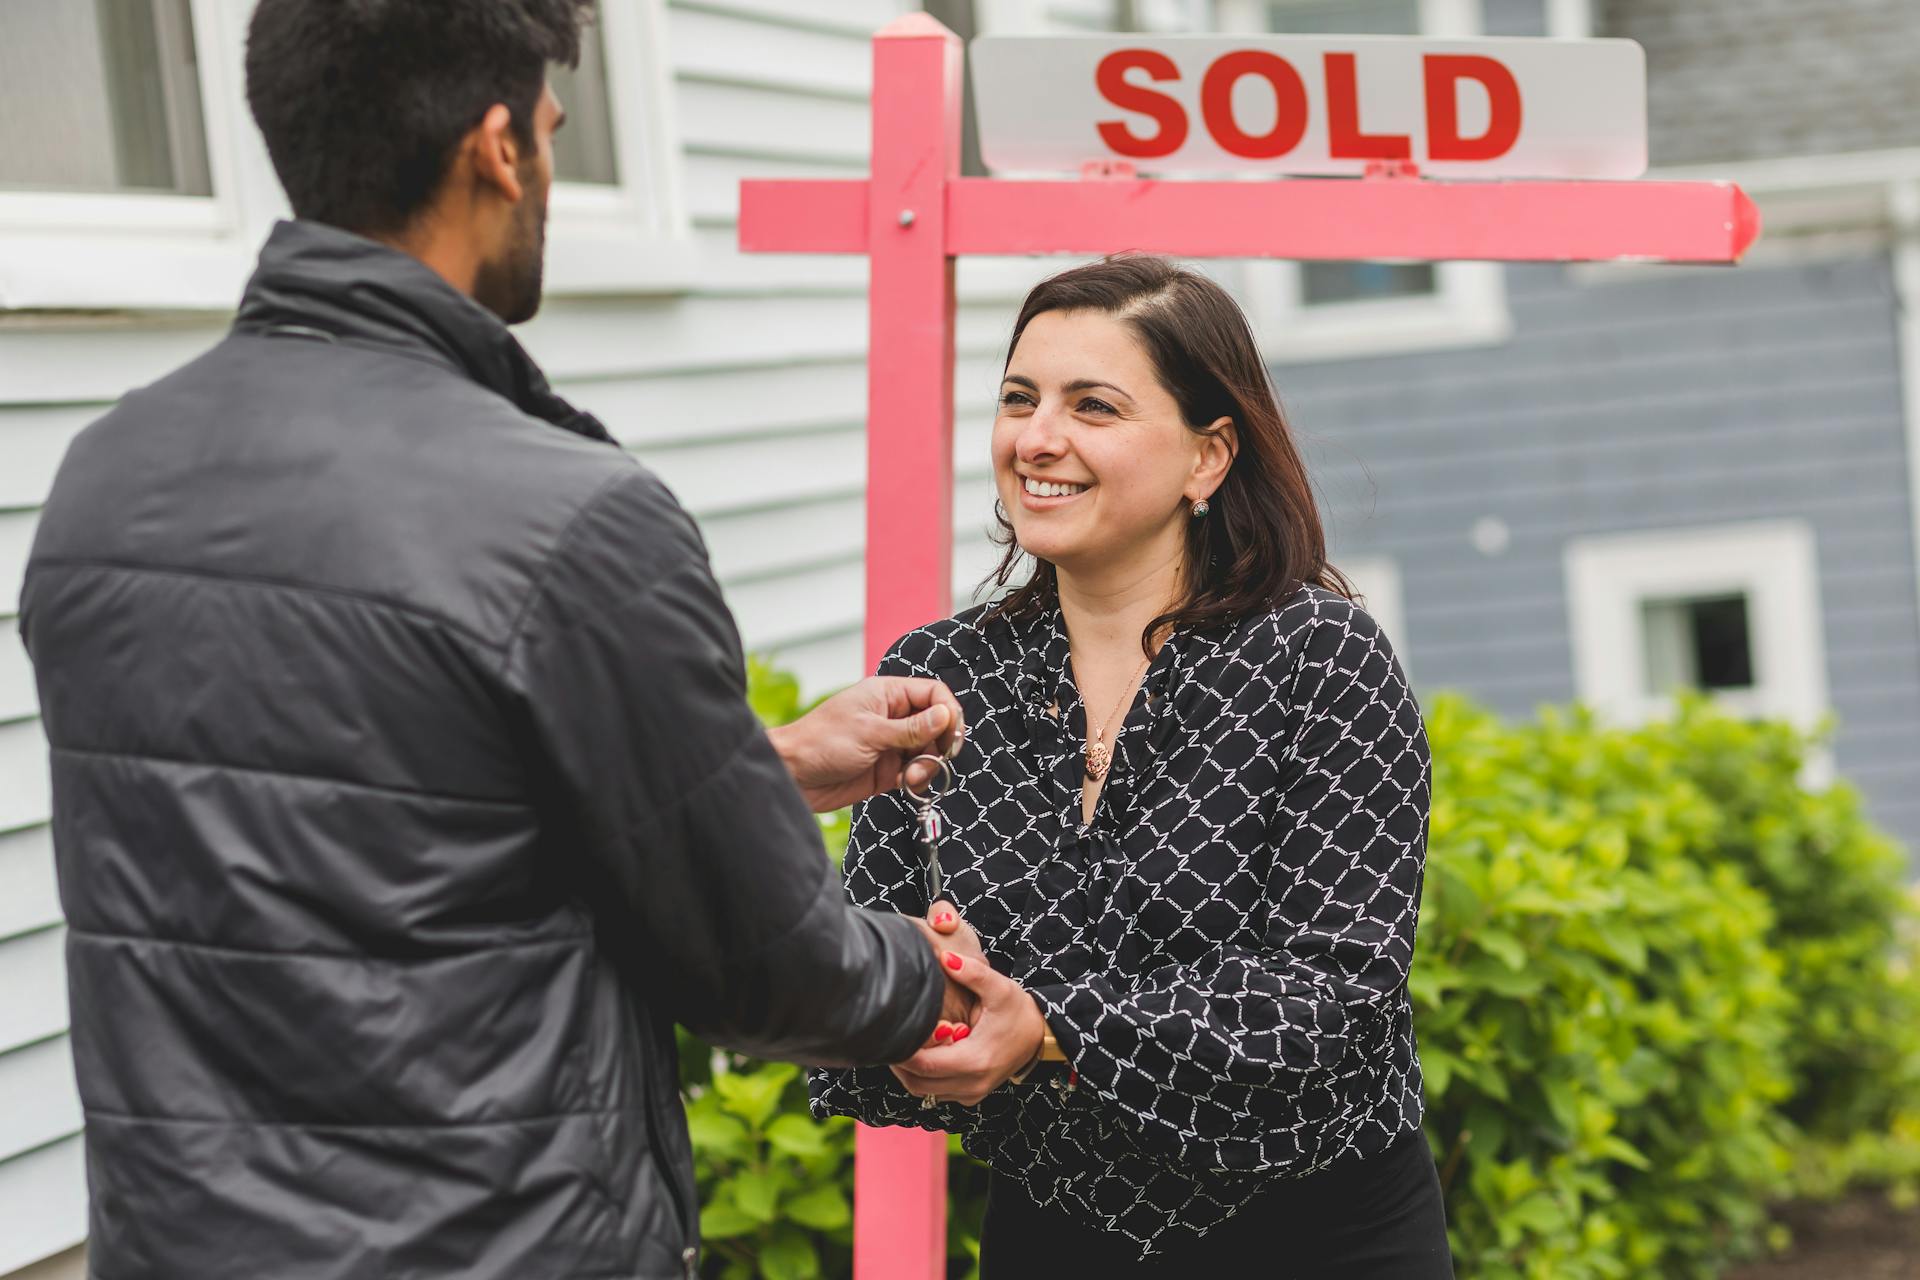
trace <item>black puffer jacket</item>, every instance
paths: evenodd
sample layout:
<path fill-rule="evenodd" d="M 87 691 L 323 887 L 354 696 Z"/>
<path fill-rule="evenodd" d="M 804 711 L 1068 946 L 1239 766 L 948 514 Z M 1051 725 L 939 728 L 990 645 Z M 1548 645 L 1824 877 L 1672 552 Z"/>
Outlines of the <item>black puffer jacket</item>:
<path fill-rule="evenodd" d="M 904 1058 L 933 1028 L 942 984 L 930 950 L 907 921 L 848 908 L 811 816 L 745 702 L 742 654 L 694 525 L 662 485 L 552 391 L 504 326 L 413 258 L 328 227 L 289 222 L 273 232 L 230 337 L 182 370 L 132 395 L 78 437 L 59 472 L 28 567 L 22 614 L 50 740 L 77 1072 L 86 1109 L 94 1274 L 104 1280 L 666 1277 L 689 1273 L 697 1226 L 689 1148 L 676 1092 L 675 1019 L 735 1048 L 807 1061 L 876 1062 Z"/>

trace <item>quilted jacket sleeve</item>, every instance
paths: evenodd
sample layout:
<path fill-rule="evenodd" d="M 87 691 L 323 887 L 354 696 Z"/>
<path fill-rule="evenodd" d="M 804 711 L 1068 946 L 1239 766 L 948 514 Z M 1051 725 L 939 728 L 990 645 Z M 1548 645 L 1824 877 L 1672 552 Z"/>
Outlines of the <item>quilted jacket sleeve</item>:
<path fill-rule="evenodd" d="M 544 782 L 542 821 L 554 827 L 556 849 L 569 852 L 582 895 L 598 912 L 600 938 L 638 989 L 709 1040 L 759 1056 L 819 1063 L 873 1063 L 904 1059 L 927 1038 L 938 1015 L 943 983 L 930 948 L 908 920 L 849 907 L 809 810 L 747 703 L 744 656 L 694 524 L 668 491 L 643 468 L 618 473 L 572 522 L 526 610 L 505 660 L 508 682 L 538 753 L 532 766 Z"/>
<path fill-rule="evenodd" d="M 1307 1169 L 1344 1147 L 1352 1110 L 1341 1103 L 1344 1082 L 1384 1057 L 1410 970 L 1424 865 L 1431 764 L 1419 710 L 1383 634 L 1366 614 L 1345 604 L 1310 621 L 1285 686 L 1291 692 L 1279 717 L 1281 784 L 1266 816 L 1274 857 L 1267 891 L 1268 923 L 1261 946 L 1221 946 L 1196 963 L 1164 966 L 1125 984 L 1097 970 L 1077 981 L 1032 990 L 1082 1083 L 1128 1113 L 1148 1144 L 1186 1162 L 1227 1170 Z"/>

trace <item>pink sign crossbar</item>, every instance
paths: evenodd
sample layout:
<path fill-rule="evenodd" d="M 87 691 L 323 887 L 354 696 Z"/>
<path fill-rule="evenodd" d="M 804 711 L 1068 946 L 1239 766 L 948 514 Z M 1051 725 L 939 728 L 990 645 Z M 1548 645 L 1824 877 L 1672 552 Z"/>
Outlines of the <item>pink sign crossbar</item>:
<path fill-rule="evenodd" d="M 1138 250 L 1184 257 L 1545 261 L 1629 260 L 1703 264 L 1737 262 L 1759 234 L 1759 212 L 1737 185 L 1708 182 L 1426 179 L 1384 154 L 1392 173 L 1370 178 L 1294 178 L 1266 181 L 1163 181 L 1135 178 L 1107 163 L 1099 176 L 1070 180 L 960 178 L 962 56 L 959 38 L 924 13 L 898 19 L 874 36 L 871 171 L 865 180 L 745 180 L 741 184 L 738 238 L 743 252 L 866 254 L 870 258 L 865 656 L 870 670 L 898 636 L 952 610 L 954 263 L 956 255 L 1085 254 Z M 944 1274 L 946 1145 L 943 1136 L 912 1129 L 862 1129 L 856 1138 L 854 1274 L 858 1280 L 935 1280 Z M 1086 158 L 1098 167 L 1114 157 L 1090 139 Z M 1462 147 L 1486 133 L 1452 121 Z M 1314 47 L 1338 55 L 1338 39 Z M 1337 81 L 1346 64 L 1325 62 Z M 1152 37 L 1129 44 L 1151 50 Z"/>

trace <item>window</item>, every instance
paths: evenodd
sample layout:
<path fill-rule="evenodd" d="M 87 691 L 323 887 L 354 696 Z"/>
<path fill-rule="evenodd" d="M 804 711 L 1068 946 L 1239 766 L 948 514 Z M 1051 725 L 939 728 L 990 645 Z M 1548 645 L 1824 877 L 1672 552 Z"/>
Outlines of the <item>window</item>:
<path fill-rule="evenodd" d="M 607 80 L 605 44 L 598 21 L 584 31 L 577 67 L 552 66 L 548 80 L 566 114 L 566 123 L 554 137 L 554 171 L 556 181 L 615 186 L 619 179 Z"/>
<path fill-rule="evenodd" d="M 1744 592 L 1648 600 L 1642 602 L 1641 628 L 1645 643 L 1646 692 L 1652 696 L 1669 696 L 1683 689 L 1719 692 L 1751 690 L 1754 683 L 1754 667 L 1749 619 L 1749 601 Z"/>
<path fill-rule="evenodd" d="M 1813 532 L 1803 521 L 1768 521 L 1715 527 L 1596 536 L 1572 540 L 1564 553 L 1577 695 L 1612 719 L 1629 724 L 1665 714 L 1681 689 L 1704 691 L 1735 715 L 1780 717 L 1807 729 L 1814 728 L 1828 709 L 1824 651 Z M 1816 775 L 1830 766 L 1814 761 Z"/>
<path fill-rule="evenodd" d="M 0 150 L 0 310 L 39 308 L 227 311 L 237 301 L 271 221 L 287 214 L 286 204 L 244 99 L 244 36 L 256 0 L 0 0 L 0 119 L 6 122 L 7 146 Z M 610 3 L 587 33 L 579 68 L 559 70 L 553 80 L 570 118 L 556 140 L 557 181 L 550 207 L 546 280 L 549 293 L 645 293 L 687 288 L 694 269 L 671 132 L 671 87 L 662 0 Z"/>
<path fill-rule="evenodd" d="M 141 191 L 203 196 L 212 194 L 195 48 L 193 15 L 187 0 L 8 0 L 5 40 L 0 41 L 0 118 L 7 121 L 7 145 L 0 149 L 0 189 L 93 192 Z"/>
<path fill-rule="evenodd" d="M 664 0 L 624 0 L 598 6 L 595 22 L 585 32 L 577 68 L 550 68 L 550 81 L 568 116 L 555 141 L 555 183 L 547 245 L 546 280 L 550 295 L 678 291 L 692 285 L 695 269 L 672 132 L 671 67 L 667 56 Z"/>
<path fill-rule="evenodd" d="M 1238 287 L 1272 360 L 1283 363 L 1502 342 L 1511 331 L 1501 268 L 1497 264 L 1371 261 L 1257 262 L 1244 265 Z M 1215 0 L 1218 30 L 1240 33 L 1472 36 L 1480 30 L 1479 0 Z"/>

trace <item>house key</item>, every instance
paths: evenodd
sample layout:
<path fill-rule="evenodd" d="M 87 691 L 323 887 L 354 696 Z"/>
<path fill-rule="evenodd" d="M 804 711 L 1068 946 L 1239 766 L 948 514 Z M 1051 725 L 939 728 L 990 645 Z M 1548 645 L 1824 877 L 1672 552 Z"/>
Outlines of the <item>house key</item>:
<path fill-rule="evenodd" d="M 937 765 L 937 771 L 928 780 L 923 791 L 916 791 L 911 783 L 903 782 L 903 788 L 916 807 L 915 840 L 926 863 L 925 876 L 929 908 L 942 894 L 942 876 L 937 845 L 944 827 L 936 806 L 938 801 L 954 789 L 955 774 L 946 759 L 932 755 L 922 755 L 909 762 L 908 767 L 921 761 L 929 761 Z"/>

